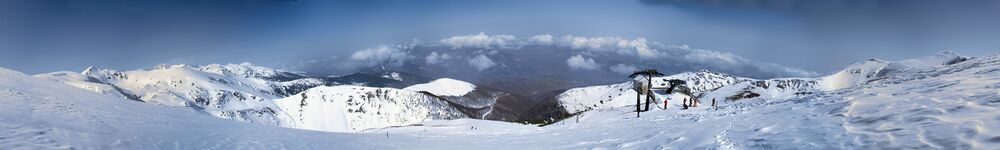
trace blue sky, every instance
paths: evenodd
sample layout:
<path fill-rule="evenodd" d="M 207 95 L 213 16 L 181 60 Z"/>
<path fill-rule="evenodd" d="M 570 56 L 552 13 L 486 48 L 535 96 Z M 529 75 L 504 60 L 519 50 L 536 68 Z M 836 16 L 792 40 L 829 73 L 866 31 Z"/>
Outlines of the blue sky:
<path fill-rule="evenodd" d="M 223 0 L 217 1 L 184 0 L 170 1 L 136 0 L 8 0 L 0 2 L 0 58 L 0 66 L 34 74 L 62 70 L 78 71 L 90 65 L 121 69 L 144 68 L 162 63 L 191 63 L 195 64 L 251 62 L 264 65 L 274 65 L 299 60 L 338 57 L 345 57 L 355 51 L 387 44 L 437 40 L 453 36 L 479 33 L 516 35 L 522 37 L 542 34 L 586 36 L 611 36 L 629 38 L 642 38 L 666 44 L 684 44 L 693 47 L 736 54 L 752 60 L 767 62 L 823 73 L 831 72 L 853 62 L 875 57 L 892 60 L 932 54 L 940 50 L 953 50 L 966 55 L 979 56 L 1000 52 L 1000 2 L 971 0 L 947 1 L 921 0 L 716 0 L 708 1 L 686 0 L 585 0 L 581 1 L 555 0 L 464 1 L 460 0 L 428 1 Z"/>

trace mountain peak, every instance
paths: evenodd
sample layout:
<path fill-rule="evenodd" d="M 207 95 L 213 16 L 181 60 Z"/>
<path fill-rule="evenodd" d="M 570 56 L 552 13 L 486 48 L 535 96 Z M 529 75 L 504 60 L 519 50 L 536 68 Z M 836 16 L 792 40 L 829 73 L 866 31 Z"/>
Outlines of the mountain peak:
<path fill-rule="evenodd" d="M 87 68 L 80 72 L 82 73 L 79 74 L 87 75 L 89 76 L 94 70 L 94 66 L 88 66 Z"/>
<path fill-rule="evenodd" d="M 963 57 L 965 56 L 961 55 L 954 51 L 950 50 L 942 50 L 937 52 L 933 55 L 941 56 L 958 57 Z"/>
<path fill-rule="evenodd" d="M 151 70 L 160 70 L 169 69 L 180 68 L 187 67 L 190 65 L 184 64 L 159 64 L 150 69 Z"/>

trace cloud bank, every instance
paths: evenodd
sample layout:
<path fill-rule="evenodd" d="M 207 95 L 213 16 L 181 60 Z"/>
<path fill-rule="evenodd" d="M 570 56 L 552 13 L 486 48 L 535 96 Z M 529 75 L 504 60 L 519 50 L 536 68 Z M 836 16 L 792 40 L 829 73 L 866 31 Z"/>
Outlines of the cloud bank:
<path fill-rule="evenodd" d="M 508 48 L 512 47 L 516 45 L 517 40 L 514 36 L 510 35 L 497 35 L 491 36 L 481 32 L 478 34 L 474 35 L 456 36 L 439 40 L 441 41 L 439 42 L 444 45 L 450 46 L 455 49 L 460 48 L 478 48 L 489 49 Z"/>
<path fill-rule="evenodd" d="M 604 71 L 617 74 L 627 74 L 638 68 L 659 68 L 680 71 L 695 69 L 707 69 L 747 76 L 764 78 L 773 77 L 809 77 L 819 75 L 815 72 L 764 62 L 754 61 L 731 53 L 693 48 L 687 45 L 667 45 L 649 41 L 643 38 L 601 37 L 590 37 L 567 35 L 558 37 L 547 34 L 536 35 L 521 38 L 511 35 L 490 35 L 483 32 L 472 35 L 463 35 L 444 38 L 435 43 L 423 43 L 391 46 L 383 45 L 354 52 L 347 61 L 338 64 L 353 65 L 355 69 L 379 65 L 400 66 L 407 64 L 429 67 L 437 66 L 447 70 L 485 71 L 500 65 L 513 65 L 510 71 L 517 71 L 518 66 L 549 66 L 542 71 L 553 71 L 553 66 L 536 63 L 555 63 L 553 62 L 539 62 L 553 59 L 564 60 L 564 69 L 582 71 Z M 412 58 L 423 58 L 423 61 L 412 61 Z M 600 65 L 600 62 L 616 65 Z"/>

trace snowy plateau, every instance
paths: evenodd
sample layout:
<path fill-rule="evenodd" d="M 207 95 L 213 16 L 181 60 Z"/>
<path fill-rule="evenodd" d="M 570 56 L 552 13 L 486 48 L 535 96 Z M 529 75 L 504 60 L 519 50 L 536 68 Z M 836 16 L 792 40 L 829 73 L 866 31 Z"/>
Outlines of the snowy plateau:
<path fill-rule="evenodd" d="M 826 76 L 807 78 L 754 79 L 704 70 L 652 78 L 654 86 L 672 79 L 687 81 L 673 93 L 654 93 L 653 109 L 635 117 L 636 94 L 631 82 L 566 89 L 543 99 L 552 100 L 567 115 L 553 118 L 544 124 L 527 124 L 501 119 L 492 119 L 511 110 L 502 106 L 505 92 L 450 78 L 425 79 L 397 72 L 388 72 L 381 74 L 316 77 L 249 64 L 163 65 L 147 69 L 120 71 L 108 69 L 88 68 L 81 72 L 59 72 L 29 75 L 0 67 L 0 149 L 995 149 L 1000 147 L 1000 55 L 970 58 L 946 50 L 929 56 L 893 61 L 874 59 L 858 62 Z M 682 99 L 699 99 L 700 106 L 682 110 Z M 713 98 L 718 104 L 717 109 L 709 106 Z"/>

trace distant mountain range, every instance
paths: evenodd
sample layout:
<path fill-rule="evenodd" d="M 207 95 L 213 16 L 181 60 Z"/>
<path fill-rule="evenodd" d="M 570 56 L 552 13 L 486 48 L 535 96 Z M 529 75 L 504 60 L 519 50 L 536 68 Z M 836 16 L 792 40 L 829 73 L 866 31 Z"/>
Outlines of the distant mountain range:
<path fill-rule="evenodd" d="M 568 82 L 573 86 L 589 83 L 564 80 L 558 78 L 572 78 L 576 80 L 605 77 L 605 82 L 629 80 L 614 73 L 602 74 L 580 74 L 581 79 L 566 73 L 544 74 L 540 75 L 511 73 L 500 69 L 465 75 L 455 72 L 438 72 L 429 70 L 448 70 L 444 68 L 412 67 L 412 63 L 398 68 L 382 67 L 348 75 L 317 77 L 244 63 L 240 64 L 213 64 L 201 66 L 183 65 L 161 65 L 146 69 L 122 71 L 90 67 L 79 73 L 62 71 L 34 76 L 100 93 L 147 103 L 188 108 L 216 117 L 254 123 L 326 131 L 353 132 L 385 127 L 408 125 L 431 119 L 473 118 L 528 123 L 546 123 L 588 110 L 634 105 L 635 92 L 631 90 L 631 82 L 561 89 Z M 705 70 L 681 73 L 655 78 L 653 84 L 661 84 L 670 78 L 688 81 L 675 94 L 657 93 L 658 105 L 665 99 L 698 98 L 704 104 L 706 100 L 731 101 L 759 98 L 782 98 L 806 95 L 817 92 L 829 92 L 908 72 L 961 62 L 971 58 L 947 50 L 934 55 L 899 61 L 887 61 L 874 59 L 853 64 L 834 74 L 815 78 L 793 78 L 755 79 Z M 502 64 L 500 68 L 511 67 L 532 68 L 532 65 L 514 66 L 520 57 L 493 57 Z M 452 75 L 457 79 L 479 78 L 486 83 L 477 84 L 448 78 L 434 78 Z"/>

